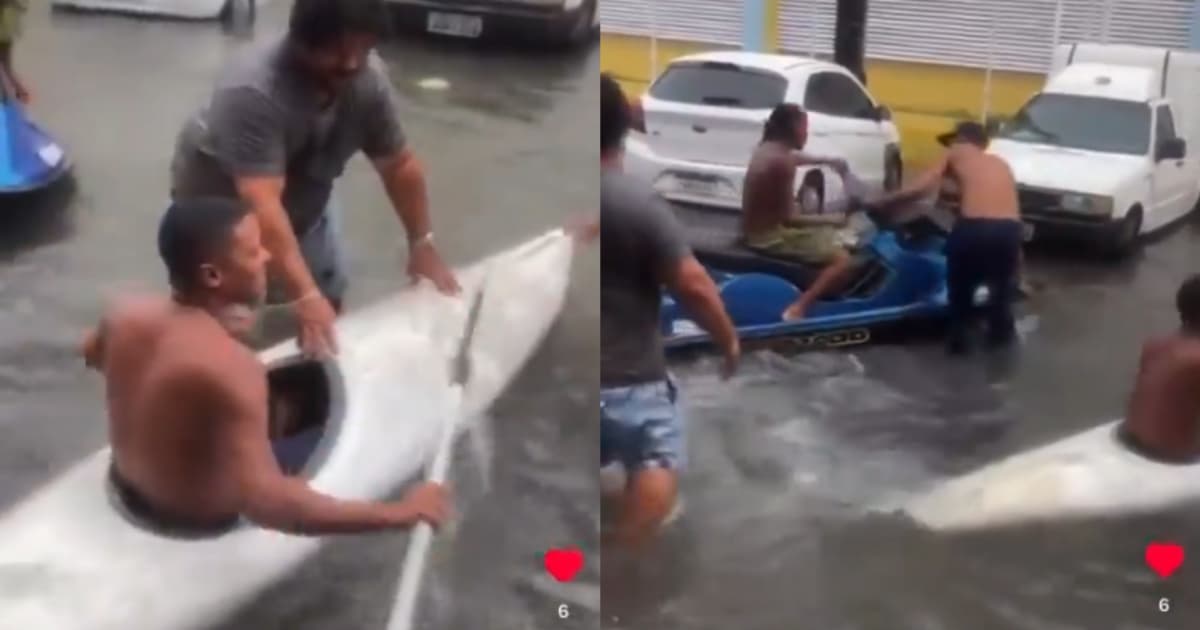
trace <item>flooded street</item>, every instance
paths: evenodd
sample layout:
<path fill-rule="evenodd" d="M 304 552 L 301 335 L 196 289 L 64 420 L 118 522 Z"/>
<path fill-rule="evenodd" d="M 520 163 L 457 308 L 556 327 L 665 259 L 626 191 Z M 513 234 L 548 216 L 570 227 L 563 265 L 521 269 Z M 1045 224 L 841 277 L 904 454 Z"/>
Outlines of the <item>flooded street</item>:
<path fill-rule="evenodd" d="M 1181 281 L 1200 267 L 1200 229 L 1187 223 L 1128 262 L 1117 264 L 1042 254 L 1029 256 L 1029 276 L 1046 288 L 1021 307 L 1024 346 L 1013 356 L 979 354 L 967 360 L 948 359 L 936 343 L 924 342 L 785 357 L 764 350 L 747 357 L 740 375 L 726 384 L 717 380 L 716 359 L 704 357 L 675 365 L 689 412 L 691 469 L 684 482 L 685 514 L 652 558 L 626 566 L 605 562 L 603 597 L 605 628 L 897 630 L 1183 629 L 1200 623 L 1200 565 L 1190 562 L 1164 583 L 1143 564 L 1144 546 L 1154 540 L 1175 540 L 1190 550 L 1200 545 L 1200 510 L 1184 510 L 1154 516 L 1032 526 L 955 536 L 933 534 L 898 516 L 868 511 L 889 495 L 920 491 L 932 482 L 1122 416 L 1144 338 L 1177 328 L 1173 296 Z M 1173 610 L 1160 613 L 1157 601 L 1169 597 Z"/>
<path fill-rule="evenodd" d="M 77 165 L 74 197 L 1 208 L 5 222 L 0 242 L 0 506 L 8 507 L 107 440 L 100 380 L 85 370 L 74 349 L 86 327 L 94 324 L 105 296 L 130 288 L 162 289 L 166 282 L 153 237 L 167 197 L 168 166 L 178 127 L 209 94 L 210 82 L 223 62 L 244 46 L 263 43 L 282 32 L 290 2 L 273 2 L 261 9 L 253 38 L 225 34 L 217 23 L 176 23 L 48 11 L 42 3 L 32 4 L 16 60 L 33 91 L 32 115 L 63 143 Z M 596 627 L 598 616 L 580 608 L 566 621 L 558 619 L 559 600 L 527 585 L 541 573 L 541 553 L 551 546 L 579 545 L 590 558 L 580 581 L 598 583 L 595 489 L 598 334 L 598 247 L 578 257 L 568 301 L 545 346 L 493 409 L 490 437 L 475 456 L 464 443 L 454 470 L 458 523 L 433 546 L 420 615 L 428 628 Z M 428 172 L 432 216 L 440 248 L 453 263 L 468 262 L 533 236 L 580 212 L 596 210 L 597 52 L 569 56 L 473 50 L 419 41 L 395 41 L 382 48 L 401 96 L 402 125 Z M 404 535 L 339 537 L 294 577 L 258 599 L 221 630 L 383 628 L 406 548 Z M 369 303 L 404 284 L 403 232 L 371 168 L 357 156 L 338 185 L 352 284 L 348 308 Z"/>

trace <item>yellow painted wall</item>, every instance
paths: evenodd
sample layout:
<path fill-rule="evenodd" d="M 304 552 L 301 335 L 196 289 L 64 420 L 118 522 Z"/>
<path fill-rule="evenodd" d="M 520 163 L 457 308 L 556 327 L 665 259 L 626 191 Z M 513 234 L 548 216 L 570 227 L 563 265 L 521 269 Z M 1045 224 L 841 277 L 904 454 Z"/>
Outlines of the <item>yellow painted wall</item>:
<path fill-rule="evenodd" d="M 980 69 L 868 59 L 866 68 L 869 88 L 873 94 L 892 109 L 902 137 L 904 157 L 908 173 L 927 164 L 937 155 L 941 148 L 934 136 L 950 129 L 956 120 L 965 118 L 980 119 L 983 111 L 985 72 Z M 603 33 L 601 40 L 601 70 L 612 74 L 632 97 L 643 92 L 649 83 L 651 61 L 649 39 Z M 1039 88 L 1044 80 L 1043 75 L 998 71 L 993 71 L 991 79 L 990 114 L 1010 115 Z M 672 59 L 681 55 L 713 49 L 713 45 L 660 40 L 657 44 L 657 63 L 659 71 Z"/>
<path fill-rule="evenodd" d="M 609 34 L 605 33 L 601 36 L 600 59 L 601 72 L 609 72 L 618 81 L 629 96 L 639 95 L 647 88 L 652 78 L 652 59 L 650 42 L 648 38 Z M 721 48 L 710 44 L 703 44 L 659 39 L 656 43 L 657 68 L 659 72 L 675 57 Z"/>

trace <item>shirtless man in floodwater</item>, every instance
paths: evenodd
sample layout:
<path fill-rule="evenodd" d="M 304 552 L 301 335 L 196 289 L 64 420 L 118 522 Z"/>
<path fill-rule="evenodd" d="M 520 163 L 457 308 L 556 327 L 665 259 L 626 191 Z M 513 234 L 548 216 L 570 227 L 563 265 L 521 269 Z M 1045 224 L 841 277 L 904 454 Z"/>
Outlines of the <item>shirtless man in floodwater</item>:
<path fill-rule="evenodd" d="M 838 229 L 846 224 L 845 214 L 807 215 L 799 213 L 793 193 L 797 168 L 807 165 L 827 165 L 844 177 L 848 166 L 842 159 L 811 156 L 801 153 L 807 142 L 807 113 L 797 105 L 784 103 L 776 106 L 765 123 L 762 139 L 752 155 L 744 180 L 742 207 L 743 211 L 742 238 L 746 246 L 766 256 L 793 258 L 822 267 L 821 271 L 814 280 L 782 314 L 784 321 L 802 319 L 808 309 L 816 300 L 830 292 L 838 282 L 844 279 L 852 268 L 852 256 L 838 241 Z"/>
<path fill-rule="evenodd" d="M 421 484 L 398 502 L 343 501 L 314 491 L 302 479 L 282 473 L 268 438 L 268 387 L 265 367 L 253 352 L 234 337 L 247 333 L 266 290 L 265 266 L 269 256 L 261 244 L 258 220 L 235 200 L 201 198 L 175 202 L 163 216 L 157 242 L 174 291 L 173 297 L 131 297 L 109 310 L 97 328 L 87 336 L 82 349 L 87 364 L 105 375 L 113 462 L 109 480 L 126 512 L 147 526 L 165 534 L 214 535 L 234 527 L 242 516 L 265 528 L 310 535 L 407 528 L 423 520 L 437 527 L 447 516 L 446 491 L 436 484 Z"/>
<path fill-rule="evenodd" d="M 1200 275 L 1194 275 L 1184 282 L 1177 292 L 1176 303 L 1181 320 L 1181 329 L 1174 334 L 1147 342 L 1143 347 L 1136 384 L 1129 403 L 1125 422 L 1121 426 L 1120 435 L 1130 448 L 1152 459 L 1176 463 L 1193 463 L 1200 459 L 1200 368 Z"/>
<path fill-rule="evenodd" d="M 948 297 L 950 310 L 948 350 L 955 355 L 968 351 L 968 335 L 973 318 L 975 290 L 982 284 L 988 287 L 990 302 L 988 306 L 989 343 L 994 346 L 1007 345 L 1016 339 L 1012 305 L 1016 290 L 1015 275 L 1018 269 L 1023 233 L 1015 178 L 1009 165 L 1001 158 L 987 153 L 989 139 L 983 126 L 974 122 L 963 122 L 953 131 L 937 138 L 948 150 L 932 167 L 907 186 L 896 192 L 884 195 L 871 204 L 878 208 L 901 207 L 906 203 L 939 191 L 944 178 L 952 178 L 957 184 L 960 199 L 959 216 L 946 244 Z"/>

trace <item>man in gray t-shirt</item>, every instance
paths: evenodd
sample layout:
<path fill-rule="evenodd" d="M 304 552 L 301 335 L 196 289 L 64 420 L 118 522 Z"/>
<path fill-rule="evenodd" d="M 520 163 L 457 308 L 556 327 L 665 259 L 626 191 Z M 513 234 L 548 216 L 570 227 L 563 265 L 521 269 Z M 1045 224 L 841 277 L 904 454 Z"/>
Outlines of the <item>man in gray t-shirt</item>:
<path fill-rule="evenodd" d="M 295 0 L 288 32 L 279 42 L 255 51 L 226 69 L 218 80 L 210 102 L 185 124 L 179 135 L 171 167 L 172 197 L 178 199 L 214 196 L 243 199 L 259 219 L 276 274 L 273 293 L 281 289 L 294 306 L 300 325 L 300 346 L 315 353 L 336 351 L 332 325 L 348 284 L 337 229 L 337 211 L 332 198 L 333 184 L 354 154 L 360 150 L 372 161 L 409 238 L 409 274 L 431 279 L 444 293 L 458 292 L 457 282 L 433 245 L 423 169 L 407 144 L 398 119 L 393 91 L 382 62 L 372 53 L 387 15 L 382 0 Z"/>
<path fill-rule="evenodd" d="M 738 338 L 711 277 L 691 253 L 673 213 L 651 188 L 621 172 L 622 144 L 629 126 L 629 108 L 620 88 L 609 76 L 601 76 L 601 454 L 602 476 L 625 472 L 628 480 L 617 488 L 604 488 L 606 500 L 619 502 L 615 537 L 622 544 L 635 548 L 652 537 L 676 506 L 677 476 L 684 463 L 683 421 L 675 385 L 667 373 L 659 321 L 663 287 L 667 287 L 711 334 L 725 355 L 724 376 L 732 375 L 740 354 Z"/>

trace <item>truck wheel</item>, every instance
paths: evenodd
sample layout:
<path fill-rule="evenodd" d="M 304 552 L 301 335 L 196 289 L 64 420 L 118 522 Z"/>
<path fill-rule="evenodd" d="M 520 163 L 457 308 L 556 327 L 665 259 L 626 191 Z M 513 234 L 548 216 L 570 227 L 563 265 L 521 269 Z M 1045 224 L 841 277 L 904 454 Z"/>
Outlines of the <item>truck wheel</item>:
<path fill-rule="evenodd" d="M 1112 226 L 1107 249 L 1110 255 L 1116 257 L 1124 257 L 1130 254 L 1136 248 L 1142 225 L 1142 210 L 1135 207 L 1129 211 L 1123 219 Z"/>
<path fill-rule="evenodd" d="M 582 46 L 590 40 L 596 34 L 597 28 L 593 23 L 598 9 L 598 0 L 585 0 L 583 4 L 577 9 L 566 30 L 559 34 L 557 43 L 560 48 L 574 48 Z"/>

